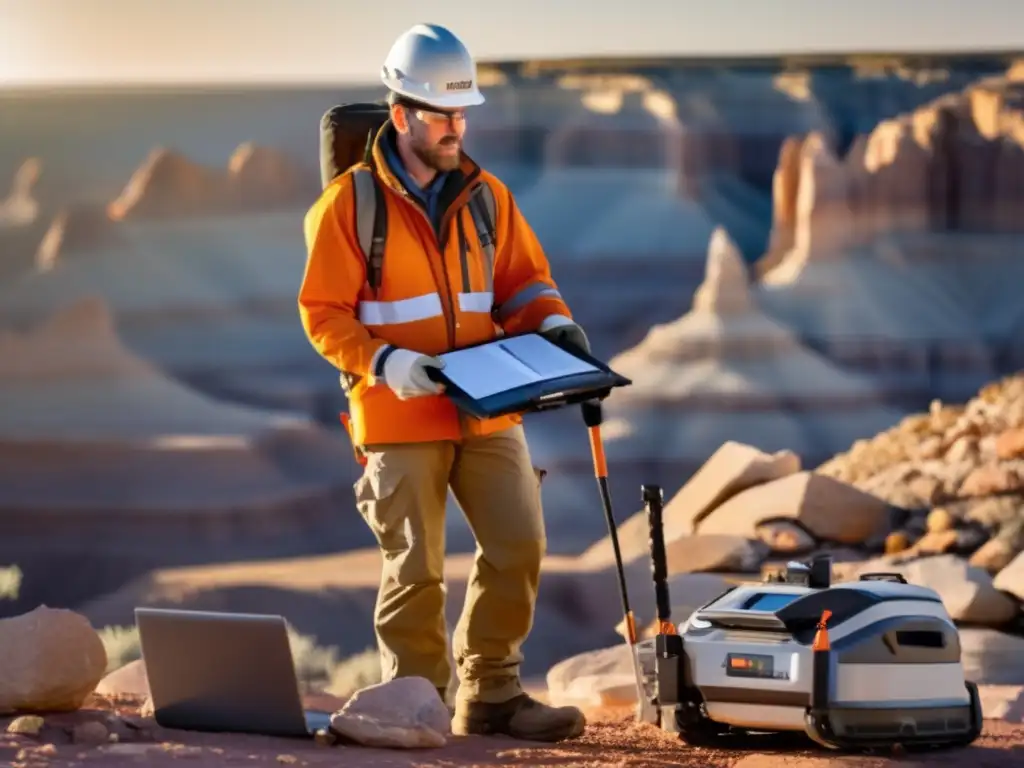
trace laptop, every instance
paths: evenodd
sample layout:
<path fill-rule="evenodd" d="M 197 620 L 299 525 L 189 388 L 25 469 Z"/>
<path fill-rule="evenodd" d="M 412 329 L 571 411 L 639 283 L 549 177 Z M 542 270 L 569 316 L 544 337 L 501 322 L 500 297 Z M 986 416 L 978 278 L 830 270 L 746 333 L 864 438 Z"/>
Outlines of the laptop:
<path fill-rule="evenodd" d="M 290 737 L 313 737 L 317 730 L 329 727 L 331 712 L 304 710 L 284 618 L 277 615 L 214 612 L 136 607 L 135 616 L 157 724 L 162 727 L 196 731 L 243 733 Z"/>

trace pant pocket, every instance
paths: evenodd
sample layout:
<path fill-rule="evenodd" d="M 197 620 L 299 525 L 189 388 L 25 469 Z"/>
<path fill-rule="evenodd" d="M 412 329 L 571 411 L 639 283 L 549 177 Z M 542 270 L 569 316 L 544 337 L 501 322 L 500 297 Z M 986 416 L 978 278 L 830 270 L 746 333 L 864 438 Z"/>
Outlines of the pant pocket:
<path fill-rule="evenodd" d="M 383 548 L 401 547 L 404 527 L 401 498 L 402 472 L 382 455 L 370 453 L 366 465 L 362 474 L 353 486 L 356 506 L 360 514 Z"/>

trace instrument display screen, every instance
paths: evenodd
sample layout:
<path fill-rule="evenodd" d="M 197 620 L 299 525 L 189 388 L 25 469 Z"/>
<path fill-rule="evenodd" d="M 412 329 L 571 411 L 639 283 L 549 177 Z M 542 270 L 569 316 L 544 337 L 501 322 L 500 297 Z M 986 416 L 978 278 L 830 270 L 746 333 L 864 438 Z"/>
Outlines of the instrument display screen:
<path fill-rule="evenodd" d="M 801 594 L 785 593 L 763 593 L 754 597 L 744 608 L 750 610 L 769 611 L 774 612 L 779 610 L 802 596 Z"/>
<path fill-rule="evenodd" d="M 774 678 L 774 656 L 765 655 L 730 653 L 725 659 L 726 675 L 738 677 Z"/>

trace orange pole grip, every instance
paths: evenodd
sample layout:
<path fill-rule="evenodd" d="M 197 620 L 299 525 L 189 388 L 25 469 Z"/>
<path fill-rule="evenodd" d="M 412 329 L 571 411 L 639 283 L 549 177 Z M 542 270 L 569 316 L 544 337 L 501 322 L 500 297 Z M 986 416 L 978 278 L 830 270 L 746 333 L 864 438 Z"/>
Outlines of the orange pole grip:
<path fill-rule="evenodd" d="M 830 641 L 828 634 L 827 623 L 832 614 L 831 610 L 825 609 L 817 626 L 817 630 L 813 640 L 812 651 L 826 651 L 831 650 Z"/>
<path fill-rule="evenodd" d="M 599 426 L 594 426 L 588 428 L 596 478 L 607 478 L 608 474 L 604 448 Z"/>

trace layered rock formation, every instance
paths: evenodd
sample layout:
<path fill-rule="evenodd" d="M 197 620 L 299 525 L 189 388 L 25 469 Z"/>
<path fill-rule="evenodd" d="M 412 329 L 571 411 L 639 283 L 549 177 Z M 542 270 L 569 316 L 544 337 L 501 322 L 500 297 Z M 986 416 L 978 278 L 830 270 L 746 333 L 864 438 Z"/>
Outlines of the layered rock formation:
<path fill-rule="evenodd" d="M 764 305 L 838 360 L 854 368 L 877 370 L 885 385 L 923 396 L 926 391 L 961 400 L 998 372 L 1022 363 L 1024 348 L 1018 340 L 1024 312 L 1010 290 L 1023 278 L 1024 210 L 1024 81 L 1007 76 L 988 78 L 882 123 L 858 137 L 845 155 L 838 157 L 833 140 L 818 131 L 792 138 L 783 146 L 775 179 L 775 219 L 770 250 L 759 265 Z"/>
<path fill-rule="evenodd" d="M 853 440 L 896 422 L 900 414 L 884 405 L 879 392 L 863 379 L 841 371 L 799 343 L 790 330 L 761 312 L 750 290 L 742 257 L 723 230 L 717 229 L 709 244 L 705 280 L 695 293 L 691 310 L 675 321 L 653 327 L 641 344 L 611 359 L 610 366 L 633 380 L 633 386 L 613 392 L 606 402 L 608 453 L 614 463 L 665 464 L 676 474 L 697 468 L 721 443 L 734 438 L 768 450 L 791 449 L 807 459 L 827 456 Z"/>
<path fill-rule="evenodd" d="M 333 368 L 318 356 L 304 337 L 295 308 L 295 290 L 305 257 L 293 212 L 276 211 L 250 216 L 111 222 L 98 206 L 79 205 L 58 216 L 38 249 L 34 269 L 0 284 L 0 325 L 25 329 L 41 323 L 73 302 L 100 295 L 114 313 L 129 348 L 206 393 L 263 406 L 297 409 L 336 424 L 343 397 Z"/>
<path fill-rule="evenodd" d="M 351 486 L 356 468 L 347 443 L 316 428 L 305 418 L 270 413 L 211 400 L 176 383 L 120 345 L 108 307 L 96 300 L 80 302 L 31 332 L 0 334 L 0 471 L 0 562 L 17 563 L 24 573 L 21 603 L 61 605 L 114 586 L 158 564 L 246 558 L 255 554 L 311 552 L 351 547 L 366 540 L 365 526 L 352 514 L 347 525 L 340 522 L 337 509 L 351 506 Z M 56 575 L 70 569 L 77 574 L 73 581 Z"/>
<path fill-rule="evenodd" d="M 32 255 L 43 231 L 42 206 L 36 191 L 37 183 L 42 173 L 42 163 L 38 158 L 32 157 L 23 161 L 14 173 L 7 196 L 0 200 L 0 280 L 7 279 L 30 268 L 32 263 Z"/>
<path fill-rule="evenodd" d="M 108 207 L 108 215 L 115 220 L 192 216 L 207 216 L 288 206 L 310 205 L 320 190 L 306 167 L 278 150 L 245 142 L 236 149 L 224 170 L 204 166 L 179 153 L 164 147 L 155 148 L 132 176 L 119 196 Z"/>
<path fill-rule="evenodd" d="M 62 259 L 71 258 L 78 254 L 106 249 L 116 249 L 124 245 L 125 239 L 122 230 L 108 216 L 102 206 L 79 204 L 59 211 L 50 224 L 39 244 L 35 254 L 35 267 L 37 271 L 44 272 L 54 269 Z"/>
<path fill-rule="evenodd" d="M 10 189 L 6 197 L 0 200 L 0 226 L 4 228 L 30 224 L 38 218 L 40 210 L 40 204 L 35 195 L 35 188 L 41 174 L 42 169 L 40 159 L 32 157 L 24 161 L 15 173 Z"/>

